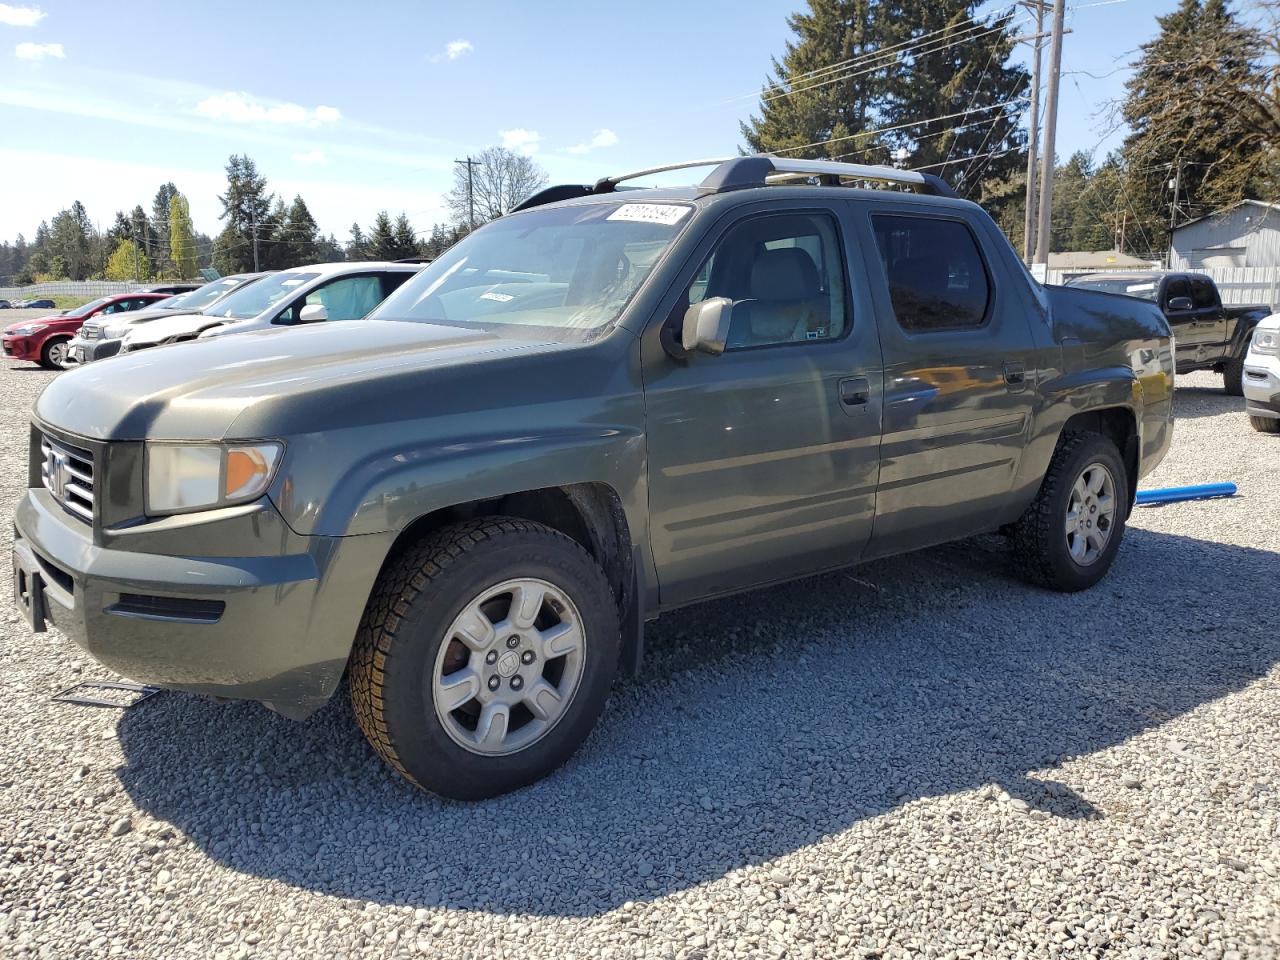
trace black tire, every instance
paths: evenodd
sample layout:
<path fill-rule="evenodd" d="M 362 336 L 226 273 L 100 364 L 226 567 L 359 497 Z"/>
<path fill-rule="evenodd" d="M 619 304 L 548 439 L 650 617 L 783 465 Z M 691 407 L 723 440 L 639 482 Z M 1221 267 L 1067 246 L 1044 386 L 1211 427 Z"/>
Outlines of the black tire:
<path fill-rule="evenodd" d="M 57 351 L 51 349 L 60 344 L 65 348 L 65 344 L 69 343 L 70 338 L 64 337 L 55 337 L 46 341 L 42 348 L 39 364 L 46 369 L 55 370 L 66 370 L 65 364 L 57 361 L 54 355 Z"/>
<path fill-rule="evenodd" d="M 493 517 L 466 522 L 431 533 L 383 571 L 371 595 L 351 654 L 350 685 L 354 712 L 361 729 L 379 755 L 411 782 L 426 790 L 457 799 L 473 800 L 497 796 L 541 779 L 563 764 L 589 734 L 604 707 L 618 664 L 621 630 L 615 598 L 602 569 L 577 542 L 544 525 L 515 518 Z M 578 612 L 584 633 L 582 671 L 575 693 L 554 725 L 540 738 L 517 752 L 497 756 L 477 754 L 456 743 L 436 714 L 432 682 L 446 631 L 466 606 L 492 586 L 521 577 L 542 579 L 564 592 Z"/>
<path fill-rule="evenodd" d="M 1093 586 L 1107 573 L 1119 548 L 1130 503 L 1127 474 L 1116 446 L 1109 438 L 1093 432 L 1076 432 L 1065 436 L 1060 440 L 1036 497 L 1013 527 L 1011 538 L 1015 567 L 1020 576 L 1034 584 L 1065 592 L 1074 592 Z M 1089 466 L 1100 463 L 1111 474 L 1116 502 L 1108 540 L 1096 558 L 1087 565 L 1081 565 L 1071 556 L 1065 531 L 1067 512 L 1073 486 Z"/>
<path fill-rule="evenodd" d="M 1280 419 L 1266 417 L 1250 416 L 1249 419 L 1254 430 L 1258 432 L 1272 434 L 1280 434 Z"/>
<path fill-rule="evenodd" d="M 1223 368 L 1223 382 L 1224 392 L 1230 396 L 1243 396 L 1243 359 L 1237 358 L 1226 361 Z"/>

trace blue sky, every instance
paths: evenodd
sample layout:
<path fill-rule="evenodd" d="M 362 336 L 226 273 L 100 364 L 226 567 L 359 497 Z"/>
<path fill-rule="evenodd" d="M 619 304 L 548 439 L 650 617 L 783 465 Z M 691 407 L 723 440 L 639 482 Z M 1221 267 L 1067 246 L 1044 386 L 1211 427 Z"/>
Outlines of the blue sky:
<path fill-rule="evenodd" d="M 159 183 L 172 179 L 189 198 L 197 228 L 216 234 L 225 160 L 233 152 L 248 152 L 279 195 L 302 193 L 323 229 L 345 239 L 352 220 L 368 225 L 378 209 L 407 213 L 420 230 L 445 217 L 441 195 L 449 188 L 453 160 L 497 143 L 530 152 L 556 181 L 578 182 L 675 159 L 732 154 L 741 143 L 737 124 L 752 111 L 771 56 L 781 52 L 795 0 L 658 0 L 626 9 L 576 0 L 448 3 L 373 0 L 354 8 L 348 3 L 220 0 L 217 4 L 75 0 L 9 0 L 0 11 L 0 237 L 32 236 L 38 223 L 78 198 L 105 230 L 116 210 L 149 203 Z M 1155 34 L 1155 17 L 1172 9 L 1177 0 L 1071 0 L 1057 152 L 1108 147 L 1105 104 L 1120 96 L 1131 51 Z"/>

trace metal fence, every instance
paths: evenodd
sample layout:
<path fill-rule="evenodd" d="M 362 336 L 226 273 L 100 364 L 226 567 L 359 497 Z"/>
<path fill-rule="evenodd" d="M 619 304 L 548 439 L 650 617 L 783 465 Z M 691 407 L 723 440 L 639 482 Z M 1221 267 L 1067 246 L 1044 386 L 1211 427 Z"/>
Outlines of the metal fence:
<path fill-rule="evenodd" d="M 143 288 L 158 281 L 143 283 L 123 281 L 87 280 L 85 281 L 53 281 L 17 287 L 0 287 L 0 299 L 33 299 L 56 296 L 79 296 L 94 298 L 115 294 L 126 293 Z"/>
<path fill-rule="evenodd" d="M 1214 280 L 1225 304 L 1232 305 L 1266 304 L 1275 309 L 1280 308 L 1280 266 L 1270 267 L 1212 267 L 1191 272 L 1206 274 Z M 1107 270 L 1071 270 L 1056 269 L 1048 271 L 1048 282 L 1058 284 L 1075 277 L 1093 273 L 1116 272 Z"/>

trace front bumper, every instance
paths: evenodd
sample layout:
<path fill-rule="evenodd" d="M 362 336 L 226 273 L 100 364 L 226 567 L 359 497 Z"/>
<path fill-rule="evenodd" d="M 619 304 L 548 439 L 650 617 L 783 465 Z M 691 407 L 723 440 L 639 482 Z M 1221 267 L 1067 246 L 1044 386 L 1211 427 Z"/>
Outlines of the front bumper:
<path fill-rule="evenodd" d="M 14 576 L 28 592 L 39 595 L 33 626 L 39 631 L 47 620 L 105 666 L 132 679 L 164 688 L 259 701 L 290 717 L 303 718 L 325 703 L 340 680 L 363 608 L 389 543 L 384 537 L 301 537 L 289 531 L 268 499 L 240 507 L 162 519 L 113 535 L 111 547 L 99 545 L 91 527 L 67 514 L 45 489 L 30 489 L 19 502 L 14 517 Z M 200 556 L 197 544 L 239 543 L 244 556 Z"/>
<path fill-rule="evenodd" d="M 1252 416 L 1275 418 L 1280 417 L 1280 357 L 1261 357 L 1251 352 L 1245 360 L 1242 378 L 1243 393 L 1246 399 L 1246 412 Z"/>
<path fill-rule="evenodd" d="M 35 339 L 31 337 L 4 335 L 0 341 L 5 356 L 12 359 L 34 362 L 39 361 L 39 346 L 35 344 Z"/>
<path fill-rule="evenodd" d="M 119 353 L 123 342 L 123 338 L 89 340 L 76 337 L 68 343 L 68 362 L 74 364 L 83 364 L 107 358 Z"/>

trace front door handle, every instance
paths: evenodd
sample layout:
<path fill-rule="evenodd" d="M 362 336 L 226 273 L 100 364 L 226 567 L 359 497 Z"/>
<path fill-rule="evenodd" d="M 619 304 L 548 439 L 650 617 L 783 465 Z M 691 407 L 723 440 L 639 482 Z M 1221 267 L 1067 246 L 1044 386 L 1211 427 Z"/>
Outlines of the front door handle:
<path fill-rule="evenodd" d="M 842 405 L 848 408 L 866 408 L 870 399 L 870 384 L 867 377 L 853 377 L 839 380 L 839 395 Z"/>
<path fill-rule="evenodd" d="M 1004 379 L 1010 390 L 1015 392 L 1024 388 L 1026 382 L 1025 371 L 1023 363 L 1019 361 L 1006 361 L 1003 366 Z"/>

